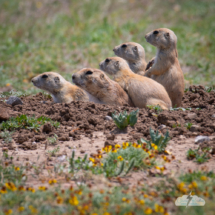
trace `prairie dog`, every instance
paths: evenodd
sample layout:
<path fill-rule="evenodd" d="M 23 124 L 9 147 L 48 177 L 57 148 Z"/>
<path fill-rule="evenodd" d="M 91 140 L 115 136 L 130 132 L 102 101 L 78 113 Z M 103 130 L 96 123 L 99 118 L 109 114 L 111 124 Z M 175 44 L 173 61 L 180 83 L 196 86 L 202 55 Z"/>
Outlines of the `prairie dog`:
<path fill-rule="evenodd" d="M 140 44 L 133 42 L 128 42 L 117 46 L 113 49 L 114 53 L 119 57 L 123 58 L 124 59 L 128 62 L 130 69 L 135 73 L 140 75 L 144 75 L 145 73 L 146 66 L 147 64 L 145 58 L 145 50 Z"/>
<path fill-rule="evenodd" d="M 141 108 L 146 108 L 148 104 L 149 105 L 159 105 L 164 109 L 168 109 L 172 106 L 171 101 L 165 89 L 162 85 L 155 81 L 149 78 L 133 73 L 124 59 L 117 57 L 110 57 L 100 63 L 100 68 L 107 73 L 114 76 L 114 80 L 119 83 L 120 86 L 127 92 L 135 106 Z"/>
<path fill-rule="evenodd" d="M 164 28 L 160 28 L 148 33 L 145 37 L 147 42 L 151 44 L 156 47 L 157 47 L 157 51 L 155 59 L 153 65 L 148 70 L 145 74 L 145 76 L 149 77 L 153 75 L 153 79 L 164 86 L 169 95 L 172 102 L 173 107 L 177 106 L 178 108 L 181 104 L 182 98 L 184 94 L 184 76 L 182 71 L 178 60 L 177 45 L 177 38 L 173 31 L 169 29 Z"/>
<path fill-rule="evenodd" d="M 50 93 L 55 103 L 69 103 L 73 101 L 91 101 L 96 103 L 97 99 L 90 95 L 82 89 L 72 84 L 64 79 L 60 74 L 53 72 L 45 72 L 35 77 L 31 80 L 34 85 L 35 86 L 40 89 L 47 91 Z"/>
<path fill-rule="evenodd" d="M 89 68 L 85 68 L 77 72 L 72 75 L 72 79 L 74 83 L 91 94 L 92 95 L 99 99 L 103 104 L 118 105 L 120 106 L 125 105 L 134 106 L 126 92 L 121 88 L 119 84 L 112 80 L 102 71 L 98 69 Z"/>

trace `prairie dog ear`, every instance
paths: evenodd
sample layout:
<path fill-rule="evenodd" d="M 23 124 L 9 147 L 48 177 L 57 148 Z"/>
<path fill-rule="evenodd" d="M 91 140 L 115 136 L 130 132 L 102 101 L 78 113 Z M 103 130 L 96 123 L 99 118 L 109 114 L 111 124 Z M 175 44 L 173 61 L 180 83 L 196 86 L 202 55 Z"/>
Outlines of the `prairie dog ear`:
<path fill-rule="evenodd" d="M 169 38 L 170 36 L 169 32 L 168 34 L 167 32 L 165 35 L 166 38 Z"/>
<path fill-rule="evenodd" d="M 104 77 L 104 74 L 100 74 L 100 77 L 103 81 Z"/>
<path fill-rule="evenodd" d="M 137 52 L 138 52 L 138 47 L 136 46 L 132 49 Z"/>
<path fill-rule="evenodd" d="M 60 78 L 58 77 L 54 77 L 54 80 L 56 84 L 59 84 L 60 82 Z"/>
<path fill-rule="evenodd" d="M 115 63 L 115 67 L 119 70 L 120 69 L 120 65 L 119 61 L 116 61 Z"/>

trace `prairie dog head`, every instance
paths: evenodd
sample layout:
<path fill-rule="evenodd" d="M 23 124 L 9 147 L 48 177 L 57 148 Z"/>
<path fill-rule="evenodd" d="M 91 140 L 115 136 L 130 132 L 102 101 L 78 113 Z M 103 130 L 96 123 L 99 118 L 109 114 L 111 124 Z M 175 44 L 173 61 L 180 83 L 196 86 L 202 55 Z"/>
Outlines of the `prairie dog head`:
<path fill-rule="evenodd" d="M 139 44 L 134 42 L 126 42 L 128 43 L 124 43 L 117 46 L 113 49 L 114 53 L 118 56 L 128 61 L 133 62 L 138 61 L 142 59 L 146 60 L 145 59 L 145 51 L 143 47 Z"/>
<path fill-rule="evenodd" d="M 129 67 L 128 63 L 123 59 L 119 57 L 110 57 L 108 58 L 107 58 L 99 64 L 101 70 L 102 70 L 110 75 L 116 75 L 114 76 L 120 75 L 121 72 L 126 70 L 127 71 L 131 71 L 132 74 L 132 72 Z"/>
<path fill-rule="evenodd" d="M 85 68 L 77 72 L 72 75 L 72 81 L 78 86 L 87 91 L 93 95 L 94 95 L 100 90 L 103 88 L 108 88 L 110 84 L 110 80 L 108 76 L 102 71 L 98 69 L 89 68 Z"/>
<path fill-rule="evenodd" d="M 45 72 L 35 77 L 31 80 L 34 85 L 35 86 L 40 89 L 45 90 L 53 94 L 58 91 L 61 90 L 64 85 L 66 81 L 60 74 L 53 72 Z"/>
<path fill-rule="evenodd" d="M 146 41 L 159 49 L 176 49 L 177 39 L 177 37 L 173 31 L 169 29 L 165 28 L 160 28 L 158 29 L 154 29 L 156 30 L 152 31 L 145 35 Z"/>

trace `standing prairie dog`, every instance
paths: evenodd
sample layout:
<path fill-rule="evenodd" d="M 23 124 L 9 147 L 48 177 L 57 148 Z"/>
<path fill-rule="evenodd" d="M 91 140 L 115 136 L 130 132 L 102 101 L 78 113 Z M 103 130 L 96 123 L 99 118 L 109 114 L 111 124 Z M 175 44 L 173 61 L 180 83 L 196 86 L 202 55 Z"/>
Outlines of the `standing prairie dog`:
<path fill-rule="evenodd" d="M 171 101 L 165 89 L 162 85 L 155 81 L 149 78 L 133 73 L 124 59 L 117 57 L 110 57 L 100 63 L 100 68 L 107 73 L 114 76 L 114 80 L 119 83 L 120 86 L 127 92 L 135 106 L 141 108 L 146 108 L 148 104 L 149 105 L 154 105 L 152 106 L 160 105 L 162 109 L 168 109 L 172 106 Z"/>
<path fill-rule="evenodd" d="M 113 49 L 114 53 L 119 57 L 123 58 L 124 59 L 128 62 L 130 69 L 135 73 L 140 75 L 144 75 L 147 64 L 145 58 L 145 51 L 143 47 L 139 44 L 134 42 L 128 42 L 117 46 Z"/>
<path fill-rule="evenodd" d="M 179 63 L 178 58 L 177 47 L 176 49 L 177 42 L 177 38 L 173 31 L 165 28 L 160 28 L 148 33 L 145 37 L 147 42 L 158 48 L 157 49 L 157 53 L 151 68 L 149 68 L 145 74 L 145 76 L 150 77 L 153 75 L 153 79 L 164 86 L 169 95 L 172 102 L 173 107 L 177 106 L 178 108 L 181 104 L 182 98 L 184 94 L 184 76 Z"/>
<path fill-rule="evenodd" d="M 134 106 L 126 92 L 121 88 L 119 84 L 112 80 L 102 71 L 98 69 L 89 68 L 85 68 L 77 72 L 72 75 L 72 79 L 74 83 L 82 88 L 100 100 L 103 104 L 116 105 L 122 106 L 125 105 Z"/>
<path fill-rule="evenodd" d="M 55 103 L 69 103 L 73 101 L 91 101 L 97 103 L 99 103 L 99 101 L 91 95 L 90 95 L 82 89 L 72 84 L 64 79 L 60 74 L 53 72 L 46 72 L 37 76 L 32 79 L 32 83 L 38 88 L 47 91 L 51 94 L 53 99 Z"/>

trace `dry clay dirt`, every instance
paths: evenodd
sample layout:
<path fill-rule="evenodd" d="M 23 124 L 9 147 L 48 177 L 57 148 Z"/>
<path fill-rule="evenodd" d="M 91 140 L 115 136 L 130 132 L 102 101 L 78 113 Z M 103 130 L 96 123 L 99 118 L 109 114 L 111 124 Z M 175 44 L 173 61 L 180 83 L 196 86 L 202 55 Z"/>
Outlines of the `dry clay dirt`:
<path fill-rule="evenodd" d="M 38 132 L 23 129 L 13 132 L 14 143 L 7 145 L 0 138 L 0 157 L 3 157 L 3 151 L 8 150 L 8 154 L 13 156 L 16 165 L 26 165 L 30 166 L 34 165 L 41 169 L 36 178 L 31 176 L 36 170 L 29 171 L 28 179 L 27 183 L 32 186 L 37 186 L 48 178 L 53 176 L 54 168 L 56 164 L 68 166 L 67 160 L 71 155 L 73 149 L 76 153 L 76 158 L 79 156 L 83 157 L 85 154 L 92 155 L 106 145 L 121 144 L 128 141 L 135 142 L 141 138 L 149 139 L 149 128 L 160 131 L 164 135 L 168 129 L 171 139 L 167 148 L 176 158 L 170 163 L 166 164 L 167 169 L 166 174 L 176 175 L 189 170 L 197 170 L 203 167 L 209 170 L 215 170 L 215 133 L 215 91 L 209 93 L 205 91 L 203 86 L 190 86 L 188 91 L 184 95 L 182 107 L 191 109 L 187 110 L 181 110 L 163 111 L 158 114 L 155 110 L 145 109 L 140 109 L 138 120 L 134 127 L 129 127 L 123 131 L 118 130 L 113 121 L 106 119 L 115 111 L 120 112 L 126 110 L 129 112 L 138 109 L 126 106 L 120 107 L 83 102 L 73 102 L 69 104 L 55 104 L 41 93 L 34 96 L 22 97 L 23 105 L 11 106 L 2 101 L 0 103 L 0 122 L 7 119 L 12 116 L 17 116 L 21 114 L 38 117 L 43 115 L 61 123 L 60 127 L 56 129 L 48 123 L 41 127 Z M 199 135 L 209 136 L 210 141 L 205 144 L 213 148 L 210 160 L 205 163 L 200 165 L 193 161 L 187 160 L 186 155 L 189 148 L 195 149 L 199 147 L 199 144 L 195 144 L 195 137 Z M 130 184 L 140 180 L 149 184 L 153 182 L 153 177 L 142 171 L 143 172 L 134 172 L 125 178 L 126 183 Z M 51 145 L 47 143 L 47 137 L 52 137 L 55 133 L 59 136 L 56 145 Z M 50 157 L 48 152 L 59 146 L 60 150 L 55 157 Z M 57 178 L 62 181 L 65 186 L 70 184 L 65 177 Z M 192 123 L 192 127 L 189 131 L 186 126 L 188 122 Z"/>

